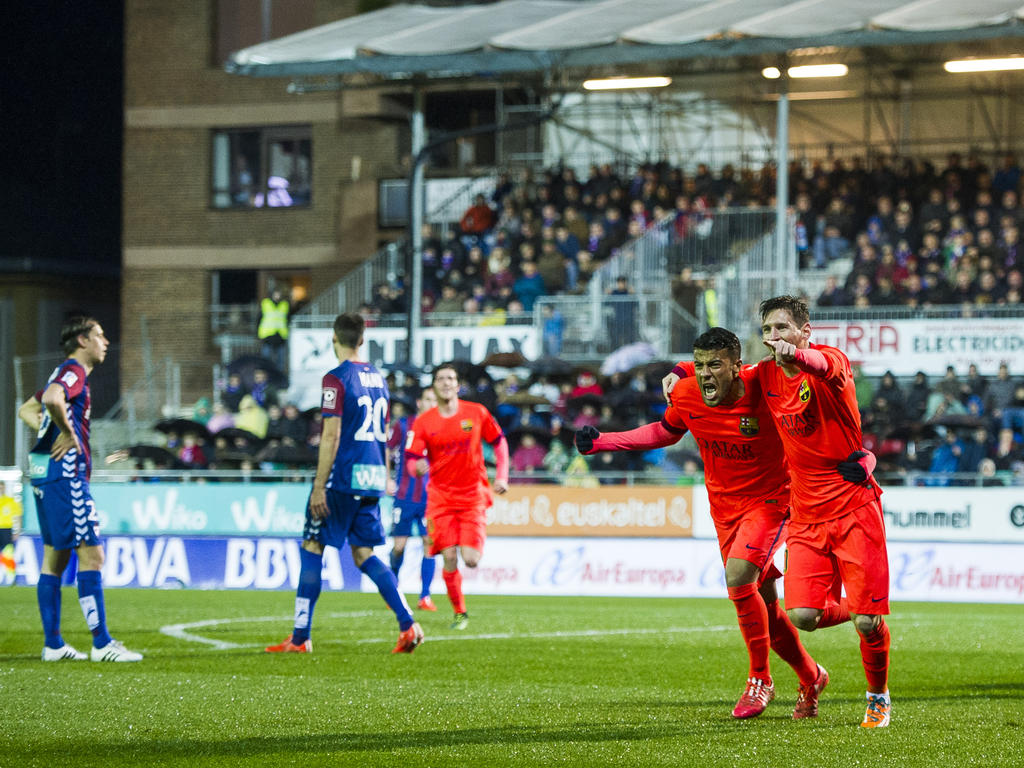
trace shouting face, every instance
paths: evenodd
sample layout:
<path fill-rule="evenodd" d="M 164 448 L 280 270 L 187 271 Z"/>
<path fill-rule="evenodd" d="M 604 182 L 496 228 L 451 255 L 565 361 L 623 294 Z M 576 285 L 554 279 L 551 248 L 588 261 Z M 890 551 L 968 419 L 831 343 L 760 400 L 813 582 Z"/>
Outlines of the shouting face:
<path fill-rule="evenodd" d="M 694 354 L 695 373 L 703 401 L 708 407 L 716 407 L 736 393 L 740 368 L 740 360 L 732 357 L 730 351 L 725 349 L 711 350 L 695 349 Z"/>

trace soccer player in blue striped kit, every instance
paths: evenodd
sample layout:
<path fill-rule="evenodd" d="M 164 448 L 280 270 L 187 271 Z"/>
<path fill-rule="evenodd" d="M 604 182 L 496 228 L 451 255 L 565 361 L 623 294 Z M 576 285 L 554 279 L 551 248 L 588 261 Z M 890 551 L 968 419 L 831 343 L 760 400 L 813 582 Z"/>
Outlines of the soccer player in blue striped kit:
<path fill-rule="evenodd" d="M 348 540 L 355 565 L 374 582 L 384 600 L 397 616 L 400 633 L 392 653 L 412 653 L 423 639 L 423 630 L 413 617 L 391 569 L 373 554 L 373 547 L 386 543 L 380 516 L 379 499 L 385 494 L 388 476 L 386 450 L 390 395 L 383 377 L 370 363 L 359 361 L 358 350 L 363 342 L 365 322 L 357 313 L 343 313 L 334 320 L 333 347 L 340 364 L 323 376 L 321 409 L 324 417 L 316 475 L 307 507 L 293 631 L 283 642 L 265 648 L 268 653 L 308 653 L 312 651 L 311 631 L 313 612 L 322 588 L 323 551 L 327 545 L 341 549 Z"/>
<path fill-rule="evenodd" d="M 87 379 L 93 368 L 105 359 L 109 343 L 98 321 L 93 317 L 75 316 L 67 321 L 61 330 L 61 342 L 67 358 L 51 375 L 45 387 L 20 406 L 17 416 L 38 433 L 38 439 L 30 453 L 30 479 L 44 545 L 43 562 L 37 588 L 37 597 L 45 638 L 42 661 L 84 660 L 88 657 L 65 642 L 60 631 L 61 609 L 61 578 L 74 550 L 79 562 L 77 578 L 79 602 L 93 637 L 93 646 L 89 655 L 92 661 L 139 662 L 143 657 L 112 638 L 107 630 L 105 603 L 101 577 L 104 553 L 99 537 L 98 519 L 89 487 L 92 462 L 89 441 L 91 401 Z"/>

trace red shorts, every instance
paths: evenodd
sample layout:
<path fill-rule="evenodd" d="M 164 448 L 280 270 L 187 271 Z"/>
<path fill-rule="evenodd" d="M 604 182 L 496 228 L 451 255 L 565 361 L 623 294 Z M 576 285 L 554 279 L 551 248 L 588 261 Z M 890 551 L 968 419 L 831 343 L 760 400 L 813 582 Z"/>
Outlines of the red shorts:
<path fill-rule="evenodd" d="M 819 523 L 804 523 L 790 522 L 787 543 L 787 558 L 785 580 L 785 608 L 807 608 L 822 609 L 837 598 L 837 576 L 845 589 L 851 613 L 870 615 L 885 615 L 889 613 L 889 568 L 882 508 L 879 500 L 875 499 L 837 518 Z"/>
<path fill-rule="evenodd" d="M 783 576 L 774 563 L 772 558 L 786 539 L 788 516 L 788 506 L 747 498 L 737 498 L 734 503 L 742 506 L 743 516 L 736 520 L 729 501 L 720 499 L 713 503 L 711 510 L 717 532 L 723 563 L 732 558 L 745 560 L 755 565 L 761 572 L 758 584 Z M 723 519 L 733 519 L 732 523 L 719 523 Z"/>
<path fill-rule="evenodd" d="M 433 556 L 450 547 L 461 546 L 471 547 L 482 553 L 486 537 L 486 510 L 432 510 L 426 520 L 427 534 L 431 541 L 429 556 Z"/>

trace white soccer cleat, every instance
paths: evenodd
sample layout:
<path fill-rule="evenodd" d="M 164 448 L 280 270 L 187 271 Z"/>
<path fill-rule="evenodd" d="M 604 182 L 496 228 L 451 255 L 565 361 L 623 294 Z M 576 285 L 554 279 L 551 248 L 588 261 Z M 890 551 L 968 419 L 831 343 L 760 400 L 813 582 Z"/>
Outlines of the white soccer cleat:
<path fill-rule="evenodd" d="M 92 647 L 90 655 L 93 662 L 135 662 L 143 660 L 142 654 L 128 650 L 120 641 L 112 640 L 107 645 L 101 648 Z"/>
<path fill-rule="evenodd" d="M 68 644 L 55 649 L 44 646 L 41 657 L 43 661 L 48 662 L 63 661 L 67 660 L 72 661 L 86 660 L 87 656 Z"/>

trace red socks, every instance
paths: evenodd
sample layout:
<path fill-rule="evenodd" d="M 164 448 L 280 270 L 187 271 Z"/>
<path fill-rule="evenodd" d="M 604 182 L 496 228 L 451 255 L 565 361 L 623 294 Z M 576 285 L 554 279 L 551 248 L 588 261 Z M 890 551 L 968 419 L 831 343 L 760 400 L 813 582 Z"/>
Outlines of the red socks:
<path fill-rule="evenodd" d="M 792 667 L 802 685 L 811 685 L 816 681 L 818 673 L 817 664 L 803 646 L 796 628 L 776 600 L 767 606 L 768 628 L 772 650 Z"/>
<path fill-rule="evenodd" d="M 444 569 L 442 573 L 444 581 L 446 585 L 447 593 L 455 613 L 466 613 L 465 601 L 462 591 L 462 579 L 461 572 L 457 570 L 450 572 Z"/>
<path fill-rule="evenodd" d="M 863 665 L 867 682 L 867 687 L 870 692 L 879 693 L 887 691 L 887 678 L 889 663 L 890 633 L 884 618 L 870 635 L 860 637 L 860 646 Z"/>
<path fill-rule="evenodd" d="M 748 649 L 750 660 L 750 672 L 749 677 L 766 681 L 770 680 L 768 652 L 769 646 L 768 614 L 763 600 L 757 589 L 757 584 L 752 583 L 734 587 L 728 587 L 728 594 L 736 609 L 740 630 Z"/>
<path fill-rule="evenodd" d="M 850 621 L 850 612 L 848 606 L 848 602 L 846 597 L 840 597 L 838 604 L 831 604 L 826 606 L 816 628 L 820 629 L 838 625 Z"/>

